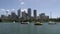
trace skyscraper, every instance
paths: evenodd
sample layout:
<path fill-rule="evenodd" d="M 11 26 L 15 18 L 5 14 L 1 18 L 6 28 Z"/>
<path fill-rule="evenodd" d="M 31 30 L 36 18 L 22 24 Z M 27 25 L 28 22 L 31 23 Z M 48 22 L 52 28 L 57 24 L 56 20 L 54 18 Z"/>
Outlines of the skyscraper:
<path fill-rule="evenodd" d="M 45 17 L 45 13 L 41 13 L 40 15 L 40 19 L 44 19 Z"/>
<path fill-rule="evenodd" d="M 41 13 L 40 15 L 40 19 L 49 19 L 49 16 L 45 15 L 45 13 Z"/>
<path fill-rule="evenodd" d="M 22 13 L 22 17 L 24 21 L 25 20 L 27 19 L 27 14 L 24 10 Z"/>
<path fill-rule="evenodd" d="M 14 13 L 16 12 L 11 12 L 11 18 L 12 18 L 16 19 L 17 17 L 18 16 Z"/>
<path fill-rule="evenodd" d="M 28 16 L 30 20 L 31 17 L 31 8 L 28 8 Z"/>
<path fill-rule="evenodd" d="M 18 9 L 18 14 L 17 12 L 19 19 L 21 16 L 21 9 Z"/>
<path fill-rule="evenodd" d="M 8 11 L 6 11 L 6 15 L 8 16 Z"/>
<path fill-rule="evenodd" d="M 37 16 L 37 10 L 34 10 L 34 20 Z"/>

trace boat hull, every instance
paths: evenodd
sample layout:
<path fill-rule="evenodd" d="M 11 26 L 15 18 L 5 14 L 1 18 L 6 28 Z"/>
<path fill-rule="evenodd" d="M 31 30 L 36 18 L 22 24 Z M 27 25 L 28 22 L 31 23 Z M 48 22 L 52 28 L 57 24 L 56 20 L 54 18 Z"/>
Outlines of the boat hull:
<path fill-rule="evenodd" d="M 43 25 L 41 24 L 33 24 L 36 25 Z"/>
<path fill-rule="evenodd" d="M 27 23 L 20 23 L 23 24 L 29 24 Z"/>
<path fill-rule="evenodd" d="M 47 23 L 50 24 L 57 24 L 55 23 Z"/>
<path fill-rule="evenodd" d="M 20 24 L 29 24 L 27 22 L 23 22 Z"/>
<path fill-rule="evenodd" d="M 36 23 L 33 25 L 44 25 L 41 23 Z"/>

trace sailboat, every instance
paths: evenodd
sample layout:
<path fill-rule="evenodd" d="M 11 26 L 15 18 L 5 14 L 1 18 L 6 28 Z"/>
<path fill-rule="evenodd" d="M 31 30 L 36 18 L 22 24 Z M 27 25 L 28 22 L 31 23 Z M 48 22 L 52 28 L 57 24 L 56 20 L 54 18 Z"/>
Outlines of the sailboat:
<path fill-rule="evenodd" d="M 43 23 L 37 22 L 33 25 L 43 25 Z"/>
<path fill-rule="evenodd" d="M 29 22 L 23 22 L 22 20 L 21 24 L 29 24 Z"/>
<path fill-rule="evenodd" d="M 48 25 L 49 24 L 57 24 L 55 22 L 49 21 Z"/>
<path fill-rule="evenodd" d="M 34 25 L 43 25 L 42 21 L 38 22 L 35 22 Z"/>
<path fill-rule="evenodd" d="M 53 21 L 49 21 L 48 24 L 57 24 Z M 50 16 L 52 13 L 53 12 L 50 12 Z M 51 17 L 52 19 L 52 16 Z"/>

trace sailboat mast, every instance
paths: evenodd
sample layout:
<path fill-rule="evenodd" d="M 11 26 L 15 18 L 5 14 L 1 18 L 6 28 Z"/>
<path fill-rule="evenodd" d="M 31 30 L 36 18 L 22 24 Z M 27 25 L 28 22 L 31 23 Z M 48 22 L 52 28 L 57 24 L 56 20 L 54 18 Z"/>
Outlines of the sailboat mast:
<path fill-rule="evenodd" d="M 50 12 L 50 18 L 52 18 L 52 12 Z"/>

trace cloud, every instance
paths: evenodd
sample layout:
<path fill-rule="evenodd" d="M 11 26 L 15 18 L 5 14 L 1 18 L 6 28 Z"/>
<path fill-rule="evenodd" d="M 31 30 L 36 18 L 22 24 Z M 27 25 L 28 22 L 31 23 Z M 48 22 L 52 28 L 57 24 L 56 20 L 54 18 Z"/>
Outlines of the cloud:
<path fill-rule="evenodd" d="M 23 12 L 25 11 L 27 14 L 27 9 L 21 9 L 22 13 Z"/>
<path fill-rule="evenodd" d="M 1 11 L 5 11 L 5 9 L 1 9 Z"/>
<path fill-rule="evenodd" d="M 23 5 L 26 3 L 22 2 L 19 4 Z"/>
<path fill-rule="evenodd" d="M 5 11 L 9 11 L 11 10 L 7 10 Z"/>
<path fill-rule="evenodd" d="M 13 12 L 15 9 L 12 9 Z"/>

